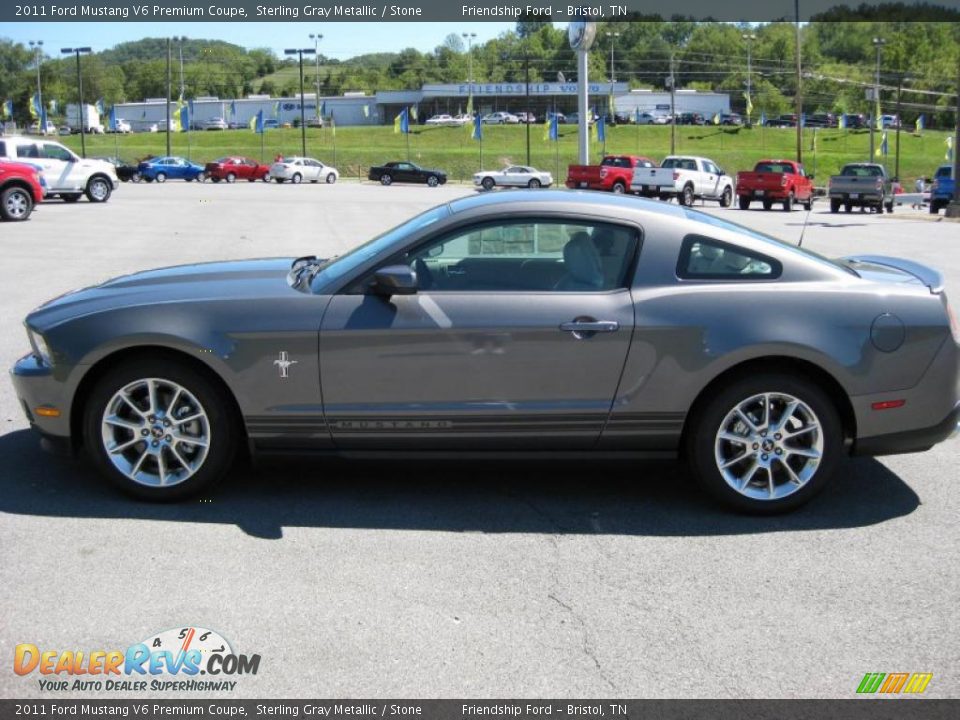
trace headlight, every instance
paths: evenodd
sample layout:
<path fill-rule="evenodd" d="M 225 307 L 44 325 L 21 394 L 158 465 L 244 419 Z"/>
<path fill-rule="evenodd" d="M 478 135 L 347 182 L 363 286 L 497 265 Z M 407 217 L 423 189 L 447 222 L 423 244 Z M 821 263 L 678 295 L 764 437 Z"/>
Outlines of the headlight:
<path fill-rule="evenodd" d="M 52 367 L 52 353 L 43 336 L 31 328 L 27 327 L 28 338 L 34 355 L 47 365 Z"/>

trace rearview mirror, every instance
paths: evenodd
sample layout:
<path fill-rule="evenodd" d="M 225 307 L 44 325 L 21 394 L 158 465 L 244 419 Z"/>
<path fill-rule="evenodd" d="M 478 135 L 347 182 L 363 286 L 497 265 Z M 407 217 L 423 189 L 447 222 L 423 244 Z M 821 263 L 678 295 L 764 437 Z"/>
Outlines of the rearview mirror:
<path fill-rule="evenodd" d="M 375 272 L 373 289 L 377 294 L 387 297 L 394 295 L 411 295 L 417 293 L 417 276 L 415 271 L 406 265 L 390 265 L 382 268 Z"/>

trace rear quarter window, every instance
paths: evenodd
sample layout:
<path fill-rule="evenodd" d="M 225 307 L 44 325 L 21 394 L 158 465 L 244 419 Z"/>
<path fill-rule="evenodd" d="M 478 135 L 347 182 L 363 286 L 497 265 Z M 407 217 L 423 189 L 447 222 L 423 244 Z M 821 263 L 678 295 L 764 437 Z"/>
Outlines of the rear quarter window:
<path fill-rule="evenodd" d="M 700 280 L 727 280 L 748 281 L 771 280 L 779 278 L 782 273 L 782 264 L 771 257 L 701 235 L 687 235 L 682 242 L 676 272 L 679 279 Z"/>

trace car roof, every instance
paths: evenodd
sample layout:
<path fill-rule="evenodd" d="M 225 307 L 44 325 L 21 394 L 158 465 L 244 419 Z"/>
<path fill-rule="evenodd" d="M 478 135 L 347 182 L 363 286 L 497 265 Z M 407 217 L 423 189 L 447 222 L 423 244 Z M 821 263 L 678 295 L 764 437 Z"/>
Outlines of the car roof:
<path fill-rule="evenodd" d="M 685 208 L 656 201 L 633 197 L 625 198 L 617 195 L 583 191 L 555 190 L 538 190 L 506 193 L 485 193 L 454 200 L 447 205 L 453 214 L 491 207 L 495 207 L 502 212 L 507 212 L 511 209 L 521 209 L 526 205 L 556 205 L 557 209 L 575 211 L 592 207 L 597 209 L 616 208 L 632 211 L 638 210 L 671 217 L 688 218 Z"/>

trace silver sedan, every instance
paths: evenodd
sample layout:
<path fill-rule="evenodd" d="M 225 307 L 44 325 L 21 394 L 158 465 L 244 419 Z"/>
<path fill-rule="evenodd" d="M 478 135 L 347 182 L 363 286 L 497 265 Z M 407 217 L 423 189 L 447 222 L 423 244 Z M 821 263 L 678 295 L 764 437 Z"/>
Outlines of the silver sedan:
<path fill-rule="evenodd" d="M 473 179 L 474 185 L 479 186 L 486 190 L 490 190 L 497 186 L 506 187 L 524 187 L 533 189 L 551 186 L 554 181 L 551 173 L 527 166 L 508 166 L 500 171 L 482 171 L 475 173 Z"/>

